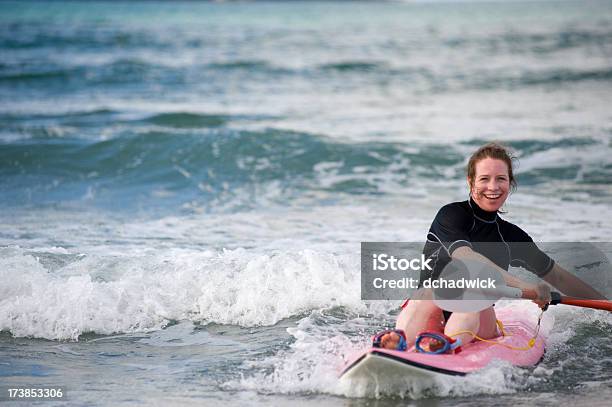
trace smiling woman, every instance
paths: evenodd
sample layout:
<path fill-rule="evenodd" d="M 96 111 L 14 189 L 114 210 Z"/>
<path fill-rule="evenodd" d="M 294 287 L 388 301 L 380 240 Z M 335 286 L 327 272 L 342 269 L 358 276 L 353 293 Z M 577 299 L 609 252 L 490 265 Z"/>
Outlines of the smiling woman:
<path fill-rule="evenodd" d="M 593 288 L 574 278 L 537 247 L 532 238 L 519 227 L 498 217 L 501 209 L 516 183 L 513 172 L 513 157 L 507 148 L 497 143 L 490 143 L 481 147 L 470 157 L 467 168 L 467 183 L 469 187 L 470 200 L 447 204 L 439 210 L 428 232 L 424 253 L 428 258 L 433 259 L 433 270 L 420 272 L 420 289 L 415 296 L 405 303 L 396 323 L 396 328 L 405 332 L 408 346 L 413 344 L 419 332 L 426 331 L 444 332 L 447 336 L 457 332 L 456 339 L 467 345 L 476 336 L 486 339 L 499 335 L 495 311 L 490 307 L 479 312 L 460 312 L 452 313 L 441 309 L 432 300 L 432 292 L 423 282 L 438 279 L 443 269 L 452 259 L 473 260 L 491 265 L 501 273 L 507 285 L 536 293 L 537 297 L 534 301 L 543 307 L 551 301 L 550 287 L 543 282 L 536 285 L 520 280 L 507 272 L 510 265 L 524 268 L 553 285 L 564 293 L 589 298 L 603 298 Z M 389 338 L 382 337 L 381 342 L 384 347 Z M 572 279 L 572 284 L 559 283 Z M 396 335 L 391 331 L 390 336 Z"/>

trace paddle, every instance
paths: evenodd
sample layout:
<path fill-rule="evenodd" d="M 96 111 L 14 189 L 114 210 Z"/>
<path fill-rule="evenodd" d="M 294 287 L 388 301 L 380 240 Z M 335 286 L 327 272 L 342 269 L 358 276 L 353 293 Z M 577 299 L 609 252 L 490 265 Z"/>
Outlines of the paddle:
<path fill-rule="evenodd" d="M 612 301 L 602 300 L 596 300 L 582 299 L 563 295 L 557 292 L 551 292 L 551 300 L 550 305 L 562 304 L 595 309 L 604 310 L 612 312 Z M 537 294 L 532 290 L 522 290 L 521 298 L 530 299 L 532 300 L 537 298 Z"/>

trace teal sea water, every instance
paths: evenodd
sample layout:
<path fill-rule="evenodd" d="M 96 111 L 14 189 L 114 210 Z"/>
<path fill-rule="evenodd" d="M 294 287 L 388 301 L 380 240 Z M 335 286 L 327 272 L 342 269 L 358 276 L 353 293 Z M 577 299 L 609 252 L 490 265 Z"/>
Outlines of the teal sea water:
<path fill-rule="evenodd" d="M 359 242 L 364 241 L 421 241 L 440 205 L 467 197 L 463 170 L 470 152 L 486 141 L 499 140 L 515 149 L 519 190 L 508 200 L 506 218 L 524 228 L 536 241 L 609 241 L 612 231 L 612 2 L 588 1 L 205 2 L 0 1 L 0 385 L 60 384 L 68 389 L 67 405 L 203 405 L 225 403 L 253 405 L 445 405 L 605 404 L 612 394 L 612 318 L 602 312 L 558 307 L 547 312 L 550 344 L 542 364 L 530 370 L 497 365 L 469 380 L 440 382 L 418 394 L 372 394 L 338 385 L 336 376 L 348 356 L 365 347 L 372 332 L 393 324 L 397 303 L 365 303 L 359 299 Z"/>

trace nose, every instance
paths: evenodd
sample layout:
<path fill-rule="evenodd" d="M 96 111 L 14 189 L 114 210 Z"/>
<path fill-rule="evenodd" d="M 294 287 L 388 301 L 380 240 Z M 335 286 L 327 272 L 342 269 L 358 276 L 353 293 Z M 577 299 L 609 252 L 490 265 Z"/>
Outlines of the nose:
<path fill-rule="evenodd" d="M 487 184 L 487 189 L 492 191 L 496 191 L 500 189 L 500 183 L 498 180 L 494 179 L 490 179 Z"/>

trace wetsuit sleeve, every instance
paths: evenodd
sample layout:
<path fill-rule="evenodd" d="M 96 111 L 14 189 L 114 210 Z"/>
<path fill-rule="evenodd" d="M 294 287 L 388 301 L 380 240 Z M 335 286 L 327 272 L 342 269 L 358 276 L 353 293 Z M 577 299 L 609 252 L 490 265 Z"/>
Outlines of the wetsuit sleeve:
<path fill-rule="evenodd" d="M 517 226 L 511 224 L 511 241 L 508 241 L 511 251 L 511 265 L 514 267 L 522 267 L 542 278 L 552 269 L 555 263 L 547 254 L 540 250 L 529 235 Z"/>
<path fill-rule="evenodd" d="M 427 240 L 431 242 L 442 243 L 451 255 L 453 251 L 460 247 L 465 246 L 473 247 L 470 242 L 469 233 L 473 227 L 474 223 L 473 217 L 464 210 L 461 206 L 454 204 L 450 204 L 441 208 L 435 218 L 428 233 Z"/>

